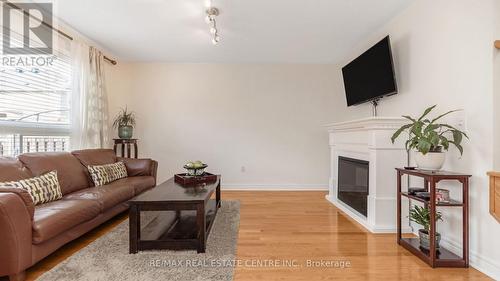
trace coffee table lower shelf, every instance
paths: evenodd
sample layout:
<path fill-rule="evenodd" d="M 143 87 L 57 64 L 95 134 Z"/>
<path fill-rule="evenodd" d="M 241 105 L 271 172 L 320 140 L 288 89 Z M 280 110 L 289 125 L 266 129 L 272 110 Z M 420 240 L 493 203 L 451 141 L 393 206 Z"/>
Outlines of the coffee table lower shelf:
<path fill-rule="evenodd" d="M 141 227 L 136 241 L 130 241 L 136 245 L 131 245 L 130 249 L 130 253 L 135 253 L 142 250 L 164 249 L 175 250 L 195 249 L 200 253 L 205 252 L 205 243 L 211 231 L 220 203 L 214 199 L 210 199 L 205 205 L 205 221 L 201 223 L 205 225 L 205 231 L 200 231 L 199 225 L 200 221 L 196 210 L 161 210 L 161 208 L 149 208 L 138 210 L 139 217 L 141 212 L 154 211 L 161 211 L 158 215 L 143 227 Z M 140 226 L 140 220 L 136 225 Z"/>
<path fill-rule="evenodd" d="M 433 265 L 430 255 L 430 251 L 421 247 L 420 246 L 419 238 L 402 238 L 398 241 L 400 245 L 415 255 L 428 264 L 433 267 L 467 267 L 465 260 L 461 257 L 441 246 L 436 252 L 436 259 Z"/>

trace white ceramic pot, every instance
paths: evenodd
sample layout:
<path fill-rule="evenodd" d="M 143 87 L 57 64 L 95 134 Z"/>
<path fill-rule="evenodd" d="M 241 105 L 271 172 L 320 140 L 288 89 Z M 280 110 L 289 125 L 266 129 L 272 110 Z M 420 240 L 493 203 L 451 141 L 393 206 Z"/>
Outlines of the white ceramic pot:
<path fill-rule="evenodd" d="M 443 152 L 429 152 L 425 155 L 417 151 L 414 154 L 415 158 L 415 161 L 419 169 L 430 170 L 440 170 L 442 167 L 445 161 L 445 153 Z"/>

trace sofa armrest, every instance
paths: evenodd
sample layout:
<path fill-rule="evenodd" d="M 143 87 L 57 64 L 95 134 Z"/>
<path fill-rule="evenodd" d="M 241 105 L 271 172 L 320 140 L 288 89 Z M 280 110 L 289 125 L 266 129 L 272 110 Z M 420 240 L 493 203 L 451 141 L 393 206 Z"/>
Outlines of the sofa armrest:
<path fill-rule="evenodd" d="M 154 186 L 155 185 L 156 187 L 157 177 L 157 172 L 158 166 L 158 162 L 154 160 L 152 160 L 151 167 L 151 176 L 153 176 L 155 180 Z"/>
<path fill-rule="evenodd" d="M 0 192 L 0 238 L 0 276 L 17 274 L 23 271 L 31 265 L 32 257 L 32 218 L 27 208 L 23 199 L 16 193 Z"/>
<path fill-rule="evenodd" d="M 127 168 L 127 172 L 128 176 L 153 176 L 156 180 L 157 166 L 157 162 L 151 159 L 142 159 L 126 158 L 118 157 L 117 160 L 123 162 Z"/>
<path fill-rule="evenodd" d="M 24 203 L 29 215 L 31 220 L 33 220 L 35 208 L 33 201 L 30 194 L 26 190 L 19 188 L 0 188 L 0 194 L 3 193 L 12 193 L 16 195 L 21 198 L 21 199 Z"/>

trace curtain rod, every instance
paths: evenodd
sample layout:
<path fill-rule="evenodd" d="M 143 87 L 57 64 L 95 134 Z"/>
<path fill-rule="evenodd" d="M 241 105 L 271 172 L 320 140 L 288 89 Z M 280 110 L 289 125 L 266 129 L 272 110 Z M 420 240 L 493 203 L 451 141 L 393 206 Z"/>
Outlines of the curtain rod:
<path fill-rule="evenodd" d="M 496 40 L 495 43 L 495 47 L 498 49 L 500 49 L 500 40 Z"/>
<path fill-rule="evenodd" d="M 64 37 L 72 41 L 73 41 L 73 37 L 62 31 L 56 28 L 44 21 L 30 14 L 29 12 L 22 9 L 18 6 L 13 3 L 9 2 L 5 0 L 1 0 L 1 2 L 3 2 L 7 5 L 15 9 L 21 10 L 25 16 L 27 16 L 41 22 L 41 24 L 55 31 Z M 117 61 L 110 58 L 104 55 L 104 59 L 113 65 L 117 65 Z"/>

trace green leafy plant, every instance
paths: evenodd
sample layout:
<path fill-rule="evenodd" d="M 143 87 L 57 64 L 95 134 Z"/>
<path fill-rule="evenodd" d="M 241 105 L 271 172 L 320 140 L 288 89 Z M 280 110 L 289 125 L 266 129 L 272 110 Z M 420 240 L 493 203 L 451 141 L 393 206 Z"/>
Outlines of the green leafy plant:
<path fill-rule="evenodd" d="M 115 128 L 126 126 L 130 126 L 134 127 L 136 123 L 136 119 L 135 114 L 134 112 L 129 112 L 127 108 L 123 109 L 123 107 L 119 112 L 114 119 L 113 124 L 113 128 L 117 129 Z"/>
<path fill-rule="evenodd" d="M 454 145 L 459 150 L 461 155 L 463 154 L 463 148 L 461 144 L 464 137 L 468 138 L 468 136 L 462 131 L 448 124 L 440 123 L 438 121 L 445 116 L 458 110 L 451 110 L 432 119 L 426 118 L 429 114 L 436 106 L 436 104 L 426 109 L 420 117 L 416 118 L 409 116 L 402 116 L 411 121 L 411 123 L 404 125 L 395 132 L 391 138 L 392 143 L 402 134 L 400 133 L 407 131 L 409 134 L 409 139 L 406 141 L 405 146 L 407 150 L 415 149 L 425 155 L 429 152 L 441 152 L 443 148 L 448 151 L 450 144 Z"/>
<path fill-rule="evenodd" d="M 411 221 L 423 226 L 426 232 L 427 231 L 428 232 L 430 228 L 430 209 L 428 208 L 417 206 L 416 205 L 410 210 L 409 217 L 410 221 Z M 443 221 L 441 212 L 436 212 L 436 221 Z"/>

